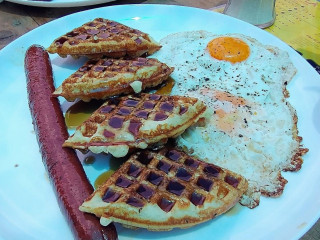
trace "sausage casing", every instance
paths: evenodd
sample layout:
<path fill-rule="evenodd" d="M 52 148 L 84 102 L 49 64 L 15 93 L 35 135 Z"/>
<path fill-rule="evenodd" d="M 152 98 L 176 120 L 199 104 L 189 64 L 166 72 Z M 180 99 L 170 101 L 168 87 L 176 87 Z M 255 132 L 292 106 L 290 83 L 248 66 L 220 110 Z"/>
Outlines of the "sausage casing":
<path fill-rule="evenodd" d="M 52 69 L 50 60 L 47 52 L 43 47 L 36 45 L 32 45 L 27 51 L 25 57 L 25 70 L 27 81 L 27 89 L 29 101 L 29 105 L 35 130 L 43 161 L 54 189 L 61 210 L 66 218 L 75 238 L 85 240 L 92 239 L 96 240 L 101 239 L 117 239 L 117 233 L 113 223 L 106 227 L 101 226 L 98 218 L 92 215 L 81 212 L 79 208 L 83 201 L 93 192 L 93 188 L 89 182 L 81 164 L 74 151 L 69 148 L 62 148 L 62 144 L 68 137 L 68 133 L 65 124 L 64 118 L 57 98 L 50 97 L 54 90 Z"/>

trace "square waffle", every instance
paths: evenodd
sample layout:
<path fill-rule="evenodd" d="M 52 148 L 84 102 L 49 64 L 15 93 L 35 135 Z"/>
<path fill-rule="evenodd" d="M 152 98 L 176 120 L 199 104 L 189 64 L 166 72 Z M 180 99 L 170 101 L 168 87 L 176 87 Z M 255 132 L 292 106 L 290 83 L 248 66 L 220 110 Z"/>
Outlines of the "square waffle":
<path fill-rule="evenodd" d="M 75 133 L 66 140 L 63 146 L 79 149 L 88 149 L 95 153 L 105 152 L 110 153 L 116 157 L 121 157 L 126 155 L 130 148 L 138 148 L 145 149 L 149 145 L 157 143 L 160 144 L 167 141 L 168 138 L 175 137 L 181 134 L 187 128 L 198 121 L 202 116 L 206 109 L 204 103 L 195 98 L 176 96 L 164 96 L 153 94 L 145 94 L 141 94 L 109 99 L 84 122 L 76 129 Z"/>
<path fill-rule="evenodd" d="M 114 21 L 101 18 L 97 18 L 92 21 L 84 24 L 82 26 L 78 27 L 54 40 L 47 50 L 50 53 L 56 53 L 63 57 L 70 55 L 74 57 L 87 56 L 90 58 L 98 58 L 105 56 L 115 58 L 126 56 L 137 57 L 145 54 L 150 55 L 162 47 L 157 43 L 147 34 Z"/>
<path fill-rule="evenodd" d="M 175 228 L 187 228 L 209 220 L 225 212 L 235 205 L 246 190 L 248 185 L 247 180 L 241 176 L 235 173 L 215 165 L 206 163 L 188 155 L 177 149 L 163 149 L 158 152 L 153 152 L 145 150 L 132 155 L 113 175 L 90 196 L 84 202 L 80 207 L 81 211 L 92 213 L 99 217 L 101 225 L 107 225 L 111 222 L 118 222 L 128 227 L 135 228 L 144 228 L 154 231 L 166 231 Z"/>
<path fill-rule="evenodd" d="M 105 99 L 108 97 L 123 94 L 138 92 L 148 87 L 154 87 L 160 84 L 169 77 L 173 70 L 165 64 L 160 62 L 156 59 L 148 58 L 139 58 L 132 60 L 108 59 L 104 58 L 99 60 L 90 60 L 81 67 L 73 74 L 64 81 L 61 86 L 57 88 L 53 95 L 56 96 L 62 96 L 69 101 L 73 101 L 76 99 L 80 99 L 86 101 L 93 99 Z"/>

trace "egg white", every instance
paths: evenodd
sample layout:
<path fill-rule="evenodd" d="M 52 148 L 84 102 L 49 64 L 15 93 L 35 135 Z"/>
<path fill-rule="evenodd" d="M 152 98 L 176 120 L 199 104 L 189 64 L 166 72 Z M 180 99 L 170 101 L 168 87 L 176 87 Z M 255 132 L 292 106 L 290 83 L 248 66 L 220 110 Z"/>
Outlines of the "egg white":
<path fill-rule="evenodd" d="M 289 58 L 287 53 L 273 46 L 266 46 L 251 38 L 240 34 L 229 34 L 228 36 L 240 38 L 250 46 L 250 55 L 245 61 L 234 63 L 214 59 L 206 49 L 208 42 L 213 39 L 221 36 L 205 31 L 193 31 L 191 32 L 183 32 L 170 35 L 161 40 L 162 49 L 152 56 L 175 68 L 172 77 L 175 81 L 171 94 L 196 97 L 204 101 L 208 107 L 206 122 L 206 126 L 194 126 L 190 128 L 181 136 L 177 140 L 178 145 L 188 150 L 201 159 L 214 163 L 243 175 L 249 182 L 249 190 L 242 200 L 242 204 L 252 207 L 258 206 L 261 192 L 267 195 L 278 195 L 282 193 L 285 182 L 281 176 L 281 171 L 292 167 L 292 158 L 299 150 L 300 143 L 296 138 L 297 133 L 294 110 L 286 100 L 284 96 L 286 84 L 295 76 L 296 70 Z M 216 92 L 227 94 L 229 98 L 220 98 L 215 96 Z M 233 99 L 243 99 L 243 104 L 239 104 Z"/>

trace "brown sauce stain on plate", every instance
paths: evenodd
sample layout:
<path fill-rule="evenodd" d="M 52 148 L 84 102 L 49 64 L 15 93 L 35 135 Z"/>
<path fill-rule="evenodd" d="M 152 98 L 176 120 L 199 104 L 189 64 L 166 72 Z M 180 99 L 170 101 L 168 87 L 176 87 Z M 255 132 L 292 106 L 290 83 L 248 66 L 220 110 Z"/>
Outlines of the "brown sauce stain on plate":
<path fill-rule="evenodd" d="M 301 223 L 300 226 L 299 224 L 297 228 L 300 229 L 302 229 L 306 227 L 307 223 L 305 222 Z"/>
<path fill-rule="evenodd" d="M 88 156 L 84 158 L 84 163 L 87 165 L 93 164 L 94 163 L 96 159 L 95 156 L 91 155 Z"/>

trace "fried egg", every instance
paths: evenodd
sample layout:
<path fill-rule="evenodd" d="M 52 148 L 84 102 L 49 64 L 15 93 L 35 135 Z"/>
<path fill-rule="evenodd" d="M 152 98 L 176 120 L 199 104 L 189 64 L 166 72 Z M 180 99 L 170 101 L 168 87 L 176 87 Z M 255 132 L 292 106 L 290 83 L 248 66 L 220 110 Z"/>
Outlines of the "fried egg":
<path fill-rule="evenodd" d="M 258 206 L 261 194 L 269 196 L 280 196 L 287 181 L 281 175 L 282 170 L 298 170 L 301 166 L 302 161 L 301 156 L 305 149 L 301 149 L 296 124 L 297 118 L 294 110 L 285 98 L 287 94 L 286 86 L 295 74 L 296 70 L 287 53 L 276 47 L 264 45 L 254 39 L 241 34 L 218 35 L 204 31 L 193 31 L 191 32 L 183 32 L 170 35 L 161 40 L 162 49 L 152 56 L 175 68 L 171 76 L 176 82 L 170 94 L 196 97 L 205 102 L 208 107 L 206 114 L 206 123 L 191 127 L 177 139 L 177 144 L 184 149 L 203 160 L 214 163 L 240 174 L 247 178 L 249 182 L 249 190 L 240 202 L 251 208 Z"/>

